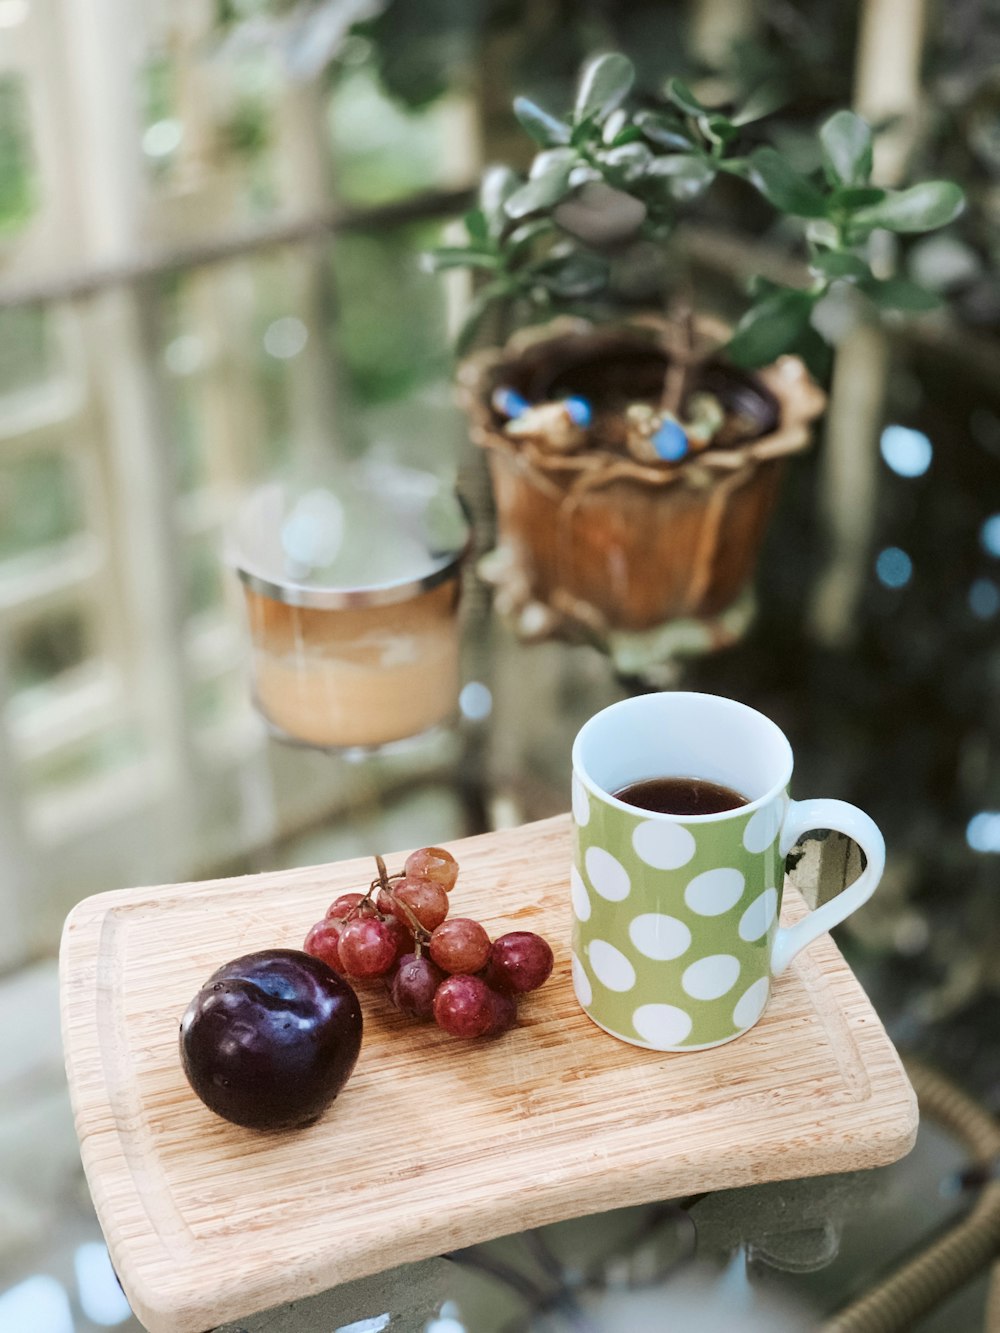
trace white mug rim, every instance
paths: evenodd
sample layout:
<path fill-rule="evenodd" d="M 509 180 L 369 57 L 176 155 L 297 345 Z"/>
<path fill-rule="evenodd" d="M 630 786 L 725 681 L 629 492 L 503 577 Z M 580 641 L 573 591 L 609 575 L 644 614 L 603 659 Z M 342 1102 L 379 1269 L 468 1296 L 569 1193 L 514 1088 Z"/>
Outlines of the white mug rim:
<path fill-rule="evenodd" d="M 665 691 L 652 695 L 638 695 L 619 700 L 596 713 L 584 723 L 574 739 L 571 755 L 573 772 L 591 795 L 613 808 L 651 821 L 681 824 L 707 824 L 745 817 L 772 802 L 789 787 L 793 769 L 793 755 L 791 745 L 781 728 L 766 715 L 748 705 L 721 695 L 692 691 Z M 764 794 L 752 801 L 729 810 L 706 814 L 681 815 L 672 813 L 646 810 L 621 800 L 600 786 L 587 772 L 580 755 L 585 734 L 598 719 L 625 706 L 635 707 L 641 699 L 665 697 L 677 700 L 706 700 L 752 716 L 776 734 L 786 753 L 783 775 Z"/>

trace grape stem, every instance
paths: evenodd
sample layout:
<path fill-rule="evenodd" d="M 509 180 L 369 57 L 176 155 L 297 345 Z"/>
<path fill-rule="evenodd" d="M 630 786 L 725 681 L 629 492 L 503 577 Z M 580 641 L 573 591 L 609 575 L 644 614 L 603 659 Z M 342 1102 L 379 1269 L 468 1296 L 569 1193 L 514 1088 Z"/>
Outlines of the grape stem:
<path fill-rule="evenodd" d="M 421 957 L 423 945 L 429 944 L 431 934 L 422 925 L 407 904 L 399 899 L 392 891 L 392 882 L 407 878 L 404 873 L 398 873 L 392 876 L 388 875 L 383 857 L 379 854 L 374 855 L 379 876 L 372 881 L 364 897 L 348 914 L 345 920 L 349 920 L 360 914 L 366 905 L 371 905 L 372 896 L 376 890 L 384 890 L 394 906 L 402 911 L 414 936 L 415 952 L 416 957 Z"/>

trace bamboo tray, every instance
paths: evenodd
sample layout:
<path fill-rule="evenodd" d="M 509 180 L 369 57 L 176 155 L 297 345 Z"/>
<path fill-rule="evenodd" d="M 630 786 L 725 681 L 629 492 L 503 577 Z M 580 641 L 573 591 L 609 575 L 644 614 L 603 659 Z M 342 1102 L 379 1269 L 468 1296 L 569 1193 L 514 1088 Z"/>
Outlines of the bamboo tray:
<path fill-rule="evenodd" d="M 177 1056 L 178 1019 L 200 984 L 222 961 L 255 949 L 299 944 L 338 892 L 365 886 L 375 872 L 370 858 L 229 880 L 105 893 L 82 902 L 66 920 L 60 960 L 63 1035 L 69 1084 L 88 1182 L 116 1269 L 138 1317 L 152 1333 L 194 1333 L 389 1267 L 555 1220 L 699 1191 L 887 1164 L 910 1150 L 918 1127 L 915 1098 L 891 1044 L 866 997 L 828 936 L 813 944 L 778 981 L 769 1010 L 755 1029 L 732 1044 L 697 1053 L 664 1055 L 635 1048 L 604 1035 L 578 1009 L 570 983 L 568 880 L 571 826 L 563 817 L 451 844 L 462 870 L 453 896 L 454 914 L 478 916 L 492 931 L 531 927 L 546 935 L 556 951 L 556 971 L 543 989 L 521 1001 L 519 1026 L 496 1042 L 464 1043 L 397 1014 L 376 986 L 361 990 L 366 1035 L 355 1073 L 328 1113 L 308 1129 L 282 1135 L 243 1131 L 209 1114 L 188 1088 Z M 782 915 L 793 919 L 804 907 L 791 889 Z M 390 872 L 401 868 L 402 854 L 387 858 Z"/>

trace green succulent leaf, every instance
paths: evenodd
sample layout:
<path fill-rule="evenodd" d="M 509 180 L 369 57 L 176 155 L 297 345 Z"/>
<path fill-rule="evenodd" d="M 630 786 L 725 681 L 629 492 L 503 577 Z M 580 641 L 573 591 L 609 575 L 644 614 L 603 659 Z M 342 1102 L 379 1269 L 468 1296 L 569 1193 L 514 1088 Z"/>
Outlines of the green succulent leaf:
<path fill-rule="evenodd" d="M 811 255 L 809 265 L 812 270 L 830 279 L 843 279 L 862 280 L 870 277 L 870 268 L 864 260 L 848 252 L 832 250 L 820 250 Z"/>
<path fill-rule="evenodd" d="M 535 156 L 529 171 L 529 180 L 535 180 L 564 165 L 570 168 L 579 161 L 576 151 L 570 147 L 558 147 L 542 151 Z"/>
<path fill-rule="evenodd" d="M 784 157 L 771 147 L 763 147 L 756 150 L 750 157 L 751 178 L 764 197 L 781 212 L 799 216 L 816 218 L 825 216 L 827 211 L 826 199 L 819 189 L 806 177 L 790 166 Z"/>
<path fill-rule="evenodd" d="M 471 240 L 481 246 L 487 247 L 490 238 L 488 224 L 485 214 L 481 208 L 475 208 L 465 213 L 463 220 L 466 230 Z"/>
<path fill-rule="evenodd" d="M 618 147 L 632 143 L 641 142 L 643 138 L 642 132 L 634 125 L 627 125 L 613 137 L 611 144 L 612 148 Z"/>
<path fill-rule="evenodd" d="M 657 112 L 643 110 L 635 115 L 635 124 L 644 136 L 656 146 L 683 151 L 689 150 L 695 146 L 690 134 L 686 132 L 681 120 Z"/>
<path fill-rule="evenodd" d="M 881 309 L 911 312 L 924 312 L 940 308 L 942 302 L 939 296 L 916 282 L 903 278 L 893 278 L 881 281 L 873 279 L 863 284 L 863 290 Z"/>
<path fill-rule="evenodd" d="M 601 138 L 606 145 L 612 145 L 616 137 L 623 129 L 627 125 L 628 117 L 626 109 L 619 107 L 610 113 L 604 123 Z"/>
<path fill-rule="evenodd" d="M 680 200 L 688 200 L 696 197 L 704 191 L 712 181 L 716 173 L 714 166 L 703 157 L 691 154 L 674 154 L 655 158 L 645 167 L 644 178 L 664 181 L 672 198 Z"/>
<path fill-rule="evenodd" d="M 738 133 L 737 127 L 726 117 L 716 113 L 703 115 L 698 118 L 698 125 L 705 137 L 713 143 L 724 144 L 732 140 Z"/>
<path fill-rule="evenodd" d="M 564 299 L 580 299 L 601 290 L 607 284 L 609 268 L 608 262 L 596 255 L 578 251 L 570 256 L 538 266 L 535 272 L 537 279 L 555 295 Z"/>
<path fill-rule="evenodd" d="M 784 85 L 775 80 L 767 80 L 751 92 L 738 112 L 733 115 L 732 122 L 737 128 L 755 122 L 776 111 L 787 102 L 788 98 Z"/>
<path fill-rule="evenodd" d="M 569 143 L 571 135 L 571 126 L 548 113 L 527 97 L 520 96 L 514 99 L 513 106 L 514 113 L 521 125 L 532 138 L 544 148 Z"/>
<path fill-rule="evenodd" d="M 852 187 L 835 189 L 830 197 L 830 207 L 851 211 L 881 203 L 886 197 L 886 189 L 870 187 Z"/>
<path fill-rule="evenodd" d="M 571 170 L 568 182 L 570 189 L 576 189 L 589 183 L 597 182 L 603 179 L 601 171 L 588 163 L 584 162 L 574 166 Z"/>
<path fill-rule="evenodd" d="M 949 181 L 928 181 L 900 191 L 888 191 L 882 202 L 854 212 L 851 219 L 852 225 L 869 229 L 881 228 L 900 233 L 920 232 L 933 230 L 948 224 L 960 214 L 964 206 L 964 193 L 958 185 Z"/>
<path fill-rule="evenodd" d="M 747 293 L 757 304 L 763 298 L 772 294 L 785 290 L 781 285 L 759 274 L 755 274 L 750 277 L 747 283 Z"/>
<path fill-rule="evenodd" d="M 832 186 L 862 186 L 869 180 L 872 168 L 872 131 L 867 122 L 846 108 L 835 113 L 826 120 L 819 131 L 826 177 Z"/>
<path fill-rule="evenodd" d="M 709 110 L 698 100 L 687 85 L 677 78 L 669 78 L 663 91 L 670 102 L 687 115 L 698 118 Z"/>
<path fill-rule="evenodd" d="M 589 118 L 574 125 L 571 132 L 570 145 L 576 148 L 588 148 L 594 146 L 600 142 L 599 126 L 594 118 Z"/>
<path fill-rule="evenodd" d="M 480 208 L 486 221 L 489 235 L 494 238 L 499 236 L 507 225 L 507 216 L 505 212 L 505 202 L 522 184 L 521 178 L 515 172 L 505 165 L 495 165 L 487 168 L 482 179 L 479 196 Z"/>
<path fill-rule="evenodd" d="M 623 101 L 630 91 L 634 83 L 635 71 L 631 61 L 624 55 L 612 52 L 597 56 L 585 66 L 580 82 L 574 108 L 577 121 L 594 120 L 600 123 Z"/>
<path fill-rule="evenodd" d="M 636 142 L 609 149 L 600 156 L 604 165 L 612 170 L 614 180 L 623 177 L 628 182 L 641 176 L 652 160 L 651 149 L 643 142 Z"/>
<path fill-rule="evenodd" d="M 571 168 L 569 162 L 561 161 L 552 165 L 542 174 L 528 181 L 507 198 L 504 207 L 508 218 L 516 220 L 554 205 L 569 192 L 569 179 Z"/>
<path fill-rule="evenodd" d="M 473 247 L 454 247 L 442 246 L 430 251 L 426 256 L 426 263 L 430 272 L 438 272 L 458 268 L 496 269 L 499 264 L 498 256 L 490 251 L 477 249 Z"/>
<path fill-rule="evenodd" d="M 790 347 L 786 350 L 801 358 L 814 378 L 821 383 L 829 380 L 833 363 L 833 349 L 814 327 L 809 326 L 803 329 Z"/>
<path fill-rule="evenodd" d="M 513 229 L 505 239 L 504 246 L 504 251 L 509 258 L 516 256 L 526 247 L 543 235 L 552 233 L 556 231 L 555 225 L 550 218 L 544 217 L 530 220 L 520 224 Z"/>
<path fill-rule="evenodd" d="M 808 293 L 790 289 L 781 289 L 769 295 L 745 313 L 725 349 L 728 356 L 735 364 L 748 368 L 754 368 L 769 364 L 792 347 L 808 326 L 813 301 Z"/>

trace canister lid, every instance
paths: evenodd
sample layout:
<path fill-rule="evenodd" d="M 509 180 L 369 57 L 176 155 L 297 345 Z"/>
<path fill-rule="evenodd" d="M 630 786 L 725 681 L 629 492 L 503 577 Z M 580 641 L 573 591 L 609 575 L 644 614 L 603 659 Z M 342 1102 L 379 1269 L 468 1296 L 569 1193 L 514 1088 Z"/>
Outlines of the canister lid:
<path fill-rule="evenodd" d="M 432 474 L 395 463 L 369 460 L 343 466 L 320 484 L 270 481 L 252 492 L 241 507 L 228 539 L 228 557 L 244 584 L 261 595 L 295 606 L 334 609 L 392 604 L 409 599 L 453 577 L 470 544 L 470 523 L 452 485 Z"/>

